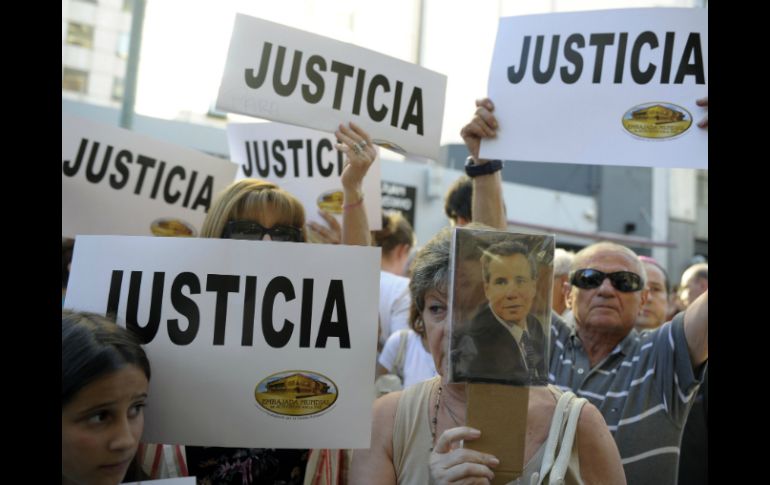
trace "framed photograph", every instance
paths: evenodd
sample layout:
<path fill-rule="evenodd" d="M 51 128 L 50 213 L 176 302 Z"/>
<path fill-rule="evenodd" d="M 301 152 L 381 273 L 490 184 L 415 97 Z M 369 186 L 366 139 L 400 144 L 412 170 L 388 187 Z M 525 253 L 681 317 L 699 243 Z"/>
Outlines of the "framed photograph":
<path fill-rule="evenodd" d="M 449 303 L 451 311 L 449 337 L 449 382 L 486 382 L 521 386 L 546 385 L 548 380 L 548 360 L 551 302 L 553 279 L 554 236 L 521 234 L 487 230 L 456 228 L 453 236 L 450 266 Z"/>

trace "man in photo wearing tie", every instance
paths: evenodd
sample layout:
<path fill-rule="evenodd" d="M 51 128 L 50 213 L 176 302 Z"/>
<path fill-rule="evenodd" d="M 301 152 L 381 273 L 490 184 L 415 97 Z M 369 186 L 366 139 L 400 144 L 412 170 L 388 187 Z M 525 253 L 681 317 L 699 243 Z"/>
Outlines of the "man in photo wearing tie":
<path fill-rule="evenodd" d="M 458 342 L 462 355 L 454 368 L 454 379 L 520 385 L 547 385 L 546 358 L 546 341 L 541 323 L 530 313 L 536 292 L 537 267 L 526 246 L 517 241 L 502 241 L 489 246 L 481 257 L 484 292 L 488 302 L 481 306 L 468 327 L 459 337 Z"/>

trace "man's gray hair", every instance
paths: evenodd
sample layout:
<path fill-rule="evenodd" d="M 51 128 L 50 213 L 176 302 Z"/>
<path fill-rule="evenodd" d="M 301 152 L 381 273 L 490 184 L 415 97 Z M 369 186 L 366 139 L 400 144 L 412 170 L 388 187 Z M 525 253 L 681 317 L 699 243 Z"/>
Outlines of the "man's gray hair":
<path fill-rule="evenodd" d="M 575 255 L 575 253 L 561 248 L 556 248 L 554 253 L 553 268 L 553 276 L 556 277 L 569 274 Z"/>

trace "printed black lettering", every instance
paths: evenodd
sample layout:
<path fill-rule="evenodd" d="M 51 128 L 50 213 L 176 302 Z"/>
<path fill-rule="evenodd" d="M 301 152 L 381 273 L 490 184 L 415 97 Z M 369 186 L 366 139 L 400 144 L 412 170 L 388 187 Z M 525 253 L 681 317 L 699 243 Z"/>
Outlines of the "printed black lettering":
<path fill-rule="evenodd" d="M 200 313 L 196 303 L 182 292 L 185 287 L 189 289 L 189 294 L 201 294 L 200 282 L 195 274 L 191 272 L 182 272 L 173 280 L 171 291 L 171 301 L 172 305 L 176 311 L 187 318 L 188 322 L 186 330 L 182 330 L 178 319 L 169 319 L 167 329 L 170 341 L 177 345 L 188 345 L 196 338 L 200 325 Z"/>
<path fill-rule="evenodd" d="M 88 139 L 82 138 L 80 143 L 76 157 L 74 165 L 68 160 L 63 161 L 62 168 L 63 174 L 70 177 L 75 175 L 78 171 L 81 165 L 88 143 Z"/>
<path fill-rule="evenodd" d="M 123 188 L 128 183 L 129 171 L 126 165 L 128 163 L 132 163 L 132 155 L 130 151 L 126 150 L 121 150 L 116 157 L 116 169 L 122 177 L 119 181 L 114 173 L 110 175 L 109 181 L 112 188 L 118 190 Z"/>
<path fill-rule="evenodd" d="M 295 293 L 291 282 L 287 277 L 279 276 L 272 280 L 268 284 L 263 297 L 262 312 L 262 330 L 267 344 L 274 348 L 283 348 L 289 341 L 293 332 L 294 324 L 285 318 L 281 330 L 276 330 L 273 324 L 273 311 L 276 297 L 281 292 L 284 296 L 286 302 L 292 301 L 295 297 Z"/>
<path fill-rule="evenodd" d="M 262 144 L 263 148 L 264 160 L 264 168 L 262 165 L 258 156 L 256 142 L 255 143 L 255 151 L 257 167 L 257 170 L 261 177 L 268 177 L 270 173 L 270 159 L 267 141 L 263 141 Z"/>
<path fill-rule="evenodd" d="M 641 59 L 641 49 L 646 44 L 650 45 L 651 49 L 654 49 L 658 47 L 658 40 L 654 33 L 650 31 L 645 31 L 637 37 L 632 49 L 631 60 L 631 74 L 634 81 L 639 84 L 647 84 L 653 77 L 657 67 L 653 63 L 648 64 L 647 69 L 642 71 L 639 64 Z"/>
<path fill-rule="evenodd" d="M 572 34 L 566 39 L 564 49 L 564 58 L 574 66 L 574 71 L 570 74 L 567 66 L 561 67 L 560 72 L 562 81 L 567 84 L 572 84 L 578 81 L 582 73 L 583 65 L 583 59 L 580 53 L 571 46 L 575 45 L 581 49 L 585 47 L 585 38 L 580 34 Z"/>
<path fill-rule="evenodd" d="M 257 280 L 257 276 L 247 276 L 245 284 L 243 322 L 242 337 L 241 346 L 249 346 L 253 345 L 253 336 L 256 302 Z"/>
<path fill-rule="evenodd" d="M 298 150 L 302 148 L 303 144 L 303 141 L 299 139 L 287 140 L 287 146 L 292 152 L 294 172 L 294 177 L 299 177 L 299 165 Z"/>
<path fill-rule="evenodd" d="M 394 127 L 398 127 L 398 119 L 400 111 L 400 107 L 402 94 L 403 83 L 400 81 L 396 81 L 396 86 L 394 94 L 393 107 L 392 111 L 390 124 Z"/>
<path fill-rule="evenodd" d="M 251 177 L 253 172 L 254 163 L 252 160 L 252 156 L 251 152 L 250 145 L 254 145 L 254 154 L 255 158 L 258 158 L 258 154 L 257 152 L 258 148 L 256 142 L 245 141 L 245 147 L 247 162 L 241 164 L 242 170 L 246 177 Z"/>
<path fill-rule="evenodd" d="M 332 61 L 330 70 L 338 75 L 335 87 L 335 92 L 333 102 L 333 109 L 340 110 L 341 108 L 342 96 L 346 77 L 353 77 L 354 67 L 350 65 L 335 61 Z"/>
<path fill-rule="evenodd" d="M 523 78 L 526 73 L 526 67 L 528 59 L 529 49 L 531 38 L 530 36 L 525 36 L 523 41 L 522 52 L 520 59 L 519 68 L 517 71 L 514 64 L 510 65 L 507 70 L 507 76 L 510 83 L 515 84 L 519 83 Z"/>
<path fill-rule="evenodd" d="M 416 125 L 416 130 L 419 135 L 423 135 L 423 117 L 422 94 L 421 88 L 415 87 L 412 92 L 412 96 L 409 102 L 406 115 L 401 126 L 401 129 L 409 131 L 409 125 Z"/>
<path fill-rule="evenodd" d="M 306 139 L 305 148 L 306 146 L 306 157 L 308 174 L 309 178 L 313 176 L 313 163 L 312 152 L 313 154 L 312 147 L 312 139 Z M 318 162 L 320 166 L 320 158 Z"/>
<path fill-rule="evenodd" d="M 323 98 L 325 84 L 323 78 L 318 71 L 326 71 L 326 62 L 321 56 L 313 55 L 309 57 L 306 67 L 306 75 L 309 81 L 312 82 L 315 87 L 315 93 L 311 93 L 309 84 L 303 84 L 302 89 L 302 95 L 306 102 L 313 104 L 317 103 Z M 317 70 L 313 68 L 317 66 Z"/>
<path fill-rule="evenodd" d="M 96 184 L 100 182 L 106 173 L 113 148 L 113 147 L 108 144 L 102 161 L 101 167 L 97 173 L 95 170 L 95 166 L 98 153 L 99 143 L 97 142 L 92 145 L 92 148 L 88 163 L 86 167 L 86 180 L 92 183 Z"/>
<path fill-rule="evenodd" d="M 363 94 L 364 83 L 366 72 L 367 71 L 363 69 L 359 69 L 356 82 L 356 86 L 354 96 L 352 113 L 356 115 L 360 115 L 360 111 Z"/>
<path fill-rule="evenodd" d="M 556 67 L 556 61 L 560 36 L 556 35 L 552 36 L 551 49 L 548 62 L 548 66 L 545 71 L 541 71 L 542 55 L 544 40 L 544 36 L 537 36 L 533 64 L 533 78 L 536 83 L 541 84 L 547 83 L 552 77 Z"/>
<path fill-rule="evenodd" d="M 116 319 L 119 305 L 121 288 L 122 287 L 123 271 L 119 270 L 113 270 L 112 272 L 109 292 L 107 306 L 105 314 L 112 319 Z"/>
<path fill-rule="evenodd" d="M 213 345 L 224 345 L 227 314 L 227 306 L 228 294 L 238 292 L 239 288 L 239 276 L 231 275 L 209 274 L 207 278 L 206 291 L 216 293 Z"/>
<path fill-rule="evenodd" d="M 134 194 L 139 195 L 141 191 L 147 169 L 155 166 L 155 159 L 142 155 L 138 155 L 136 163 L 141 166 L 140 173 L 137 180 L 137 183 L 135 187 Z"/>
<path fill-rule="evenodd" d="M 138 321 L 138 313 L 140 292 L 142 276 L 142 271 L 131 271 L 126 312 L 126 327 L 137 335 L 142 343 L 145 344 L 153 340 L 159 328 L 162 305 L 163 287 L 165 274 L 162 272 L 154 272 L 150 303 L 150 310 L 147 323 L 142 327 Z"/>
<path fill-rule="evenodd" d="M 348 324 L 344 294 L 343 284 L 342 280 L 332 280 L 331 279 L 321 320 L 315 348 L 326 348 L 326 340 L 330 337 L 337 337 L 340 341 L 340 348 L 350 348 L 350 342 Z M 333 322 L 331 319 L 336 307 L 337 321 Z"/>
<path fill-rule="evenodd" d="M 296 86 L 303 53 L 297 49 L 294 53 L 289 81 L 284 84 L 281 79 L 286 51 L 285 47 L 279 45 L 278 49 L 275 69 L 273 75 L 273 83 L 276 94 L 286 97 L 292 94 Z"/>
<path fill-rule="evenodd" d="M 166 165 L 164 161 L 160 161 L 160 162 L 153 187 L 150 196 L 151 199 L 155 199 L 161 182 L 164 171 Z"/>
<path fill-rule="evenodd" d="M 382 86 L 385 93 L 390 92 L 390 86 L 386 77 L 377 73 L 371 80 L 369 86 L 367 98 L 367 108 L 369 116 L 372 120 L 378 122 L 383 120 L 387 114 L 388 110 L 384 103 L 379 110 L 374 105 L 377 87 Z"/>
<path fill-rule="evenodd" d="M 313 279 L 303 279 L 302 301 L 300 331 L 300 348 L 306 348 L 310 347 L 310 339 L 313 302 Z"/>
<path fill-rule="evenodd" d="M 664 48 L 664 54 L 663 61 L 661 65 L 661 84 L 669 84 L 672 59 L 674 43 L 675 32 L 667 32 L 665 37 Z"/>
<path fill-rule="evenodd" d="M 169 191 L 173 180 L 177 174 L 183 181 L 186 177 L 186 174 L 183 168 L 179 166 L 175 166 L 170 169 L 168 176 L 164 185 L 164 190 L 163 197 L 165 202 L 169 204 L 173 204 L 180 198 L 181 194 L 178 190 L 173 194 Z"/>
<path fill-rule="evenodd" d="M 614 43 L 614 33 L 603 33 L 601 34 L 591 34 L 589 44 L 596 47 L 595 62 L 592 82 L 596 84 L 601 83 L 601 76 L 602 72 L 605 47 Z"/>
<path fill-rule="evenodd" d="M 628 33 L 622 32 L 619 36 L 618 48 L 617 53 L 615 70 L 614 83 L 618 84 L 622 83 L 624 68 Z"/>
<path fill-rule="evenodd" d="M 316 150 L 316 157 L 318 164 L 319 173 L 324 177 L 327 177 L 331 175 L 333 171 L 333 162 L 329 162 L 328 164 L 323 165 L 322 152 L 325 148 L 326 151 L 332 151 L 333 147 L 331 141 L 323 137 L 318 143 Z"/>
<path fill-rule="evenodd" d="M 208 212 L 210 205 L 212 197 L 213 191 L 213 184 L 214 180 L 211 175 L 207 175 L 190 210 L 196 210 L 198 206 L 203 206 L 204 212 Z"/>
<path fill-rule="evenodd" d="M 283 177 L 286 173 L 286 162 L 283 153 L 284 146 L 282 141 L 277 140 L 273 142 L 272 148 L 273 158 L 275 159 L 274 168 L 274 172 L 277 177 Z"/>
<path fill-rule="evenodd" d="M 190 199 L 195 182 L 197 178 L 197 171 L 192 171 L 183 203 L 183 207 L 188 208 Z"/>
<path fill-rule="evenodd" d="M 705 84 L 704 68 L 700 37 L 700 33 L 690 33 L 687 40 L 684 50 L 674 82 L 676 84 L 682 84 L 685 76 L 691 75 L 695 77 L 695 84 Z M 693 62 L 689 63 L 690 57 L 693 57 Z"/>
<path fill-rule="evenodd" d="M 266 41 L 264 45 L 259 68 L 258 76 L 254 76 L 254 69 L 245 69 L 245 81 L 248 86 L 253 89 L 259 89 L 265 81 L 272 48 L 272 43 Z"/>

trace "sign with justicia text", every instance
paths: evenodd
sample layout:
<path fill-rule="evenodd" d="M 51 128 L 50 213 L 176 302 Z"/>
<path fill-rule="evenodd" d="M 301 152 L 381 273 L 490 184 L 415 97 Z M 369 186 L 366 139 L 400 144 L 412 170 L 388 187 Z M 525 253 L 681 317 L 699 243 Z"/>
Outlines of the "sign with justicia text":
<path fill-rule="evenodd" d="M 229 152 L 232 161 L 238 164 L 237 178 L 258 178 L 273 182 L 297 197 L 304 205 L 307 220 L 326 224 L 318 213 L 320 209 L 333 214 L 341 222 L 343 210 L 343 194 L 341 175 L 344 165 L 344 154 L 335 148 L 336 140 L 334 136 L 310 129 L 281 123 L 228 123 L 227 130 Z M 364 200 L 370 229 L 379 230 L 381 225 L 380 164 L 379 158 L 372 164 L 363 181 Z"/>
<path fill-rule="evenodd" d="M 641 8 L 519 16 L 500 19 L 488 84 L 488 95 L 494 104 L 500 130 L 496 138 L 481 141 L 481 158 L 526 161 L 708 169 L 708 129 L 696 125 L 707 113 L 707 108 L 696 105 L 696 100 L 708 96 L 708 10 L 703 8 Z"/>
<path fill-rule="evenodd" d="M 308 127 L 332 134 L 341 123 L 354 122 L 362 127 L 378 145 L 405 154 L 438 160 L 446 84 L 446 76 L 410 63 L 354 45 L 237 13 L 216 105 L 216 109 Z"/>
<path fill-rule="evenodd" d="M 195 236 L 199 234 L 205 216 L 215 196 L 234 180 L 236 167 L 233 163 L 190 149 L 170 144 L 111 125 L 97 123 L 62 113 L 62 237 L 72 238 L 79 234 L 145 235 L 168 236 Z"/>
<path fill-rule="evenodd" d="M 64 308 L 116 316 L 117 323 L 135 332 L 143 342 L 153 369 L 143 438 L 146 442 L 206 446 L 280 448 L 369 448 L 370 437 L 379 289 L 380 249 L 371 247 L 199 238 L 162 238 L 127 236 L 78 236 Z"/>

